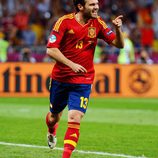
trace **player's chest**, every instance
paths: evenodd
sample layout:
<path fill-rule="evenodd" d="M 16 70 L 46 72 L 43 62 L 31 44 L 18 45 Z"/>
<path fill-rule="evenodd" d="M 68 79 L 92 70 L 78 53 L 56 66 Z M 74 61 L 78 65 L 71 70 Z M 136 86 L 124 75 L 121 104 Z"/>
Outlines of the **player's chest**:
<path fill-rule="evenodd" d="M 89 40 L 89 39 L 94 40 L 97 38 L 98 32 L 98 28 L 94 25 L 88 25 L 82 26 L 78 24 L 74 25 L 76 24 L 72 25 L 68 25 L 68 26 L 66 34 L 68 38 L 76 39 L 80 39 Z"/>

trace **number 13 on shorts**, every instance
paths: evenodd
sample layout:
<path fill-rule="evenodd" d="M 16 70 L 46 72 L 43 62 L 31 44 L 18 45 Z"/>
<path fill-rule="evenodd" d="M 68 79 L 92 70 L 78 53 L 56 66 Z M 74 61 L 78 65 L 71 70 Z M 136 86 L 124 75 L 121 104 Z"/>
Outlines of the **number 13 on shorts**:
<path fill-rule="evenodd" d="M 84 109 L 87 109 L 88 102 L 88 98 L 82 97 L 80 97 L 80 107 Z"/>

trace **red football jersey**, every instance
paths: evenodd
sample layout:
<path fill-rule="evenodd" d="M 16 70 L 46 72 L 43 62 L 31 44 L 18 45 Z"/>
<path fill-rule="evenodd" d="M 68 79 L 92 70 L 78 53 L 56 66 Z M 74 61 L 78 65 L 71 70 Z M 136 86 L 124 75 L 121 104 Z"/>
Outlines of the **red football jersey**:
<path fill-rule="evenodd" d="M 99 17 L 95 19 L 90 19 L 87 24 L 83 25 L 78 22 L 75 18 L 75 13 L 73 13 L 64 16 L 60 18 L 59 19 L 55 24 L 53 29 L 49 37 L 48 41 L 47 48 L 57 48 L 70 60 L 83 66 L 87 71 L 87 73 L 76 73 L 72 71 L 72 69 L 65 65 L 57 61 L 52 71 L 52 78 L 55 80 L 62 82 L 73 83 L 90 84 L 93 82 L 94 78 L 94 68 L 93 59 L 96 43 L 97 45 L 97 38 L 103 39 L 103 40 L 109 44 L 114 40 L 116 36 L 114 32 L 109 28 L 107 26 L 103 20 Z"/>

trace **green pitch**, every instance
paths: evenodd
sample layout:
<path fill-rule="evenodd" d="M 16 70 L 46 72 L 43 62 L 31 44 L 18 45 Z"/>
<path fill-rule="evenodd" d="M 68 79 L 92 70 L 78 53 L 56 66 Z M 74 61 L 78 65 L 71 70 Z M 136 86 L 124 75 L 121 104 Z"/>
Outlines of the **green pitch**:
<path fill-rule="evenodd" d="M 134 99 L 109 98 L 95 99 L 91 98 L 89 103 L 87 112 L 81 124 L 81 133 L 78 146 L 77 147 L 78 153 L 77 151 L 73 153 L 72 158 L 137 158 L 141 157 L 154 158 L 158 158 L 158 99 L 142 99 L 144 98 Z M 0 98 L 0 158 L 61 158 L 62 153 L 63 139 L 67 123 L 67 110 L 66 108 L 59 126 L 57 134 L 58 141 L 56 150 L 50 150 L 47 148 L 46 135 L 47 129 L 45 123 L 45 116 L 49 108 L 48 98 Z M 93 153 L 88 153 L 89 150 Z"/>

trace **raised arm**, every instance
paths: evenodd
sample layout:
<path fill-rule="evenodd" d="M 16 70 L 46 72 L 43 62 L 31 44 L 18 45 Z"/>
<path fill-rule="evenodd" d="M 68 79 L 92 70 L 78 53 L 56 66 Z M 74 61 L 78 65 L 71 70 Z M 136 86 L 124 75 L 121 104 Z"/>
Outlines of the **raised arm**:
<path fill-rule="evenodd" d="M 116 35 L 116 39 L 114 41 L 113 39 L 112 45 L 118 48 L 123 48 L 124 46 L 124 42 L 123 35 L 121 30 L 122 22 L 123 15 L 119 15 L 119 16 L 115 18 L 112 22 L 115 28 Z"/>

